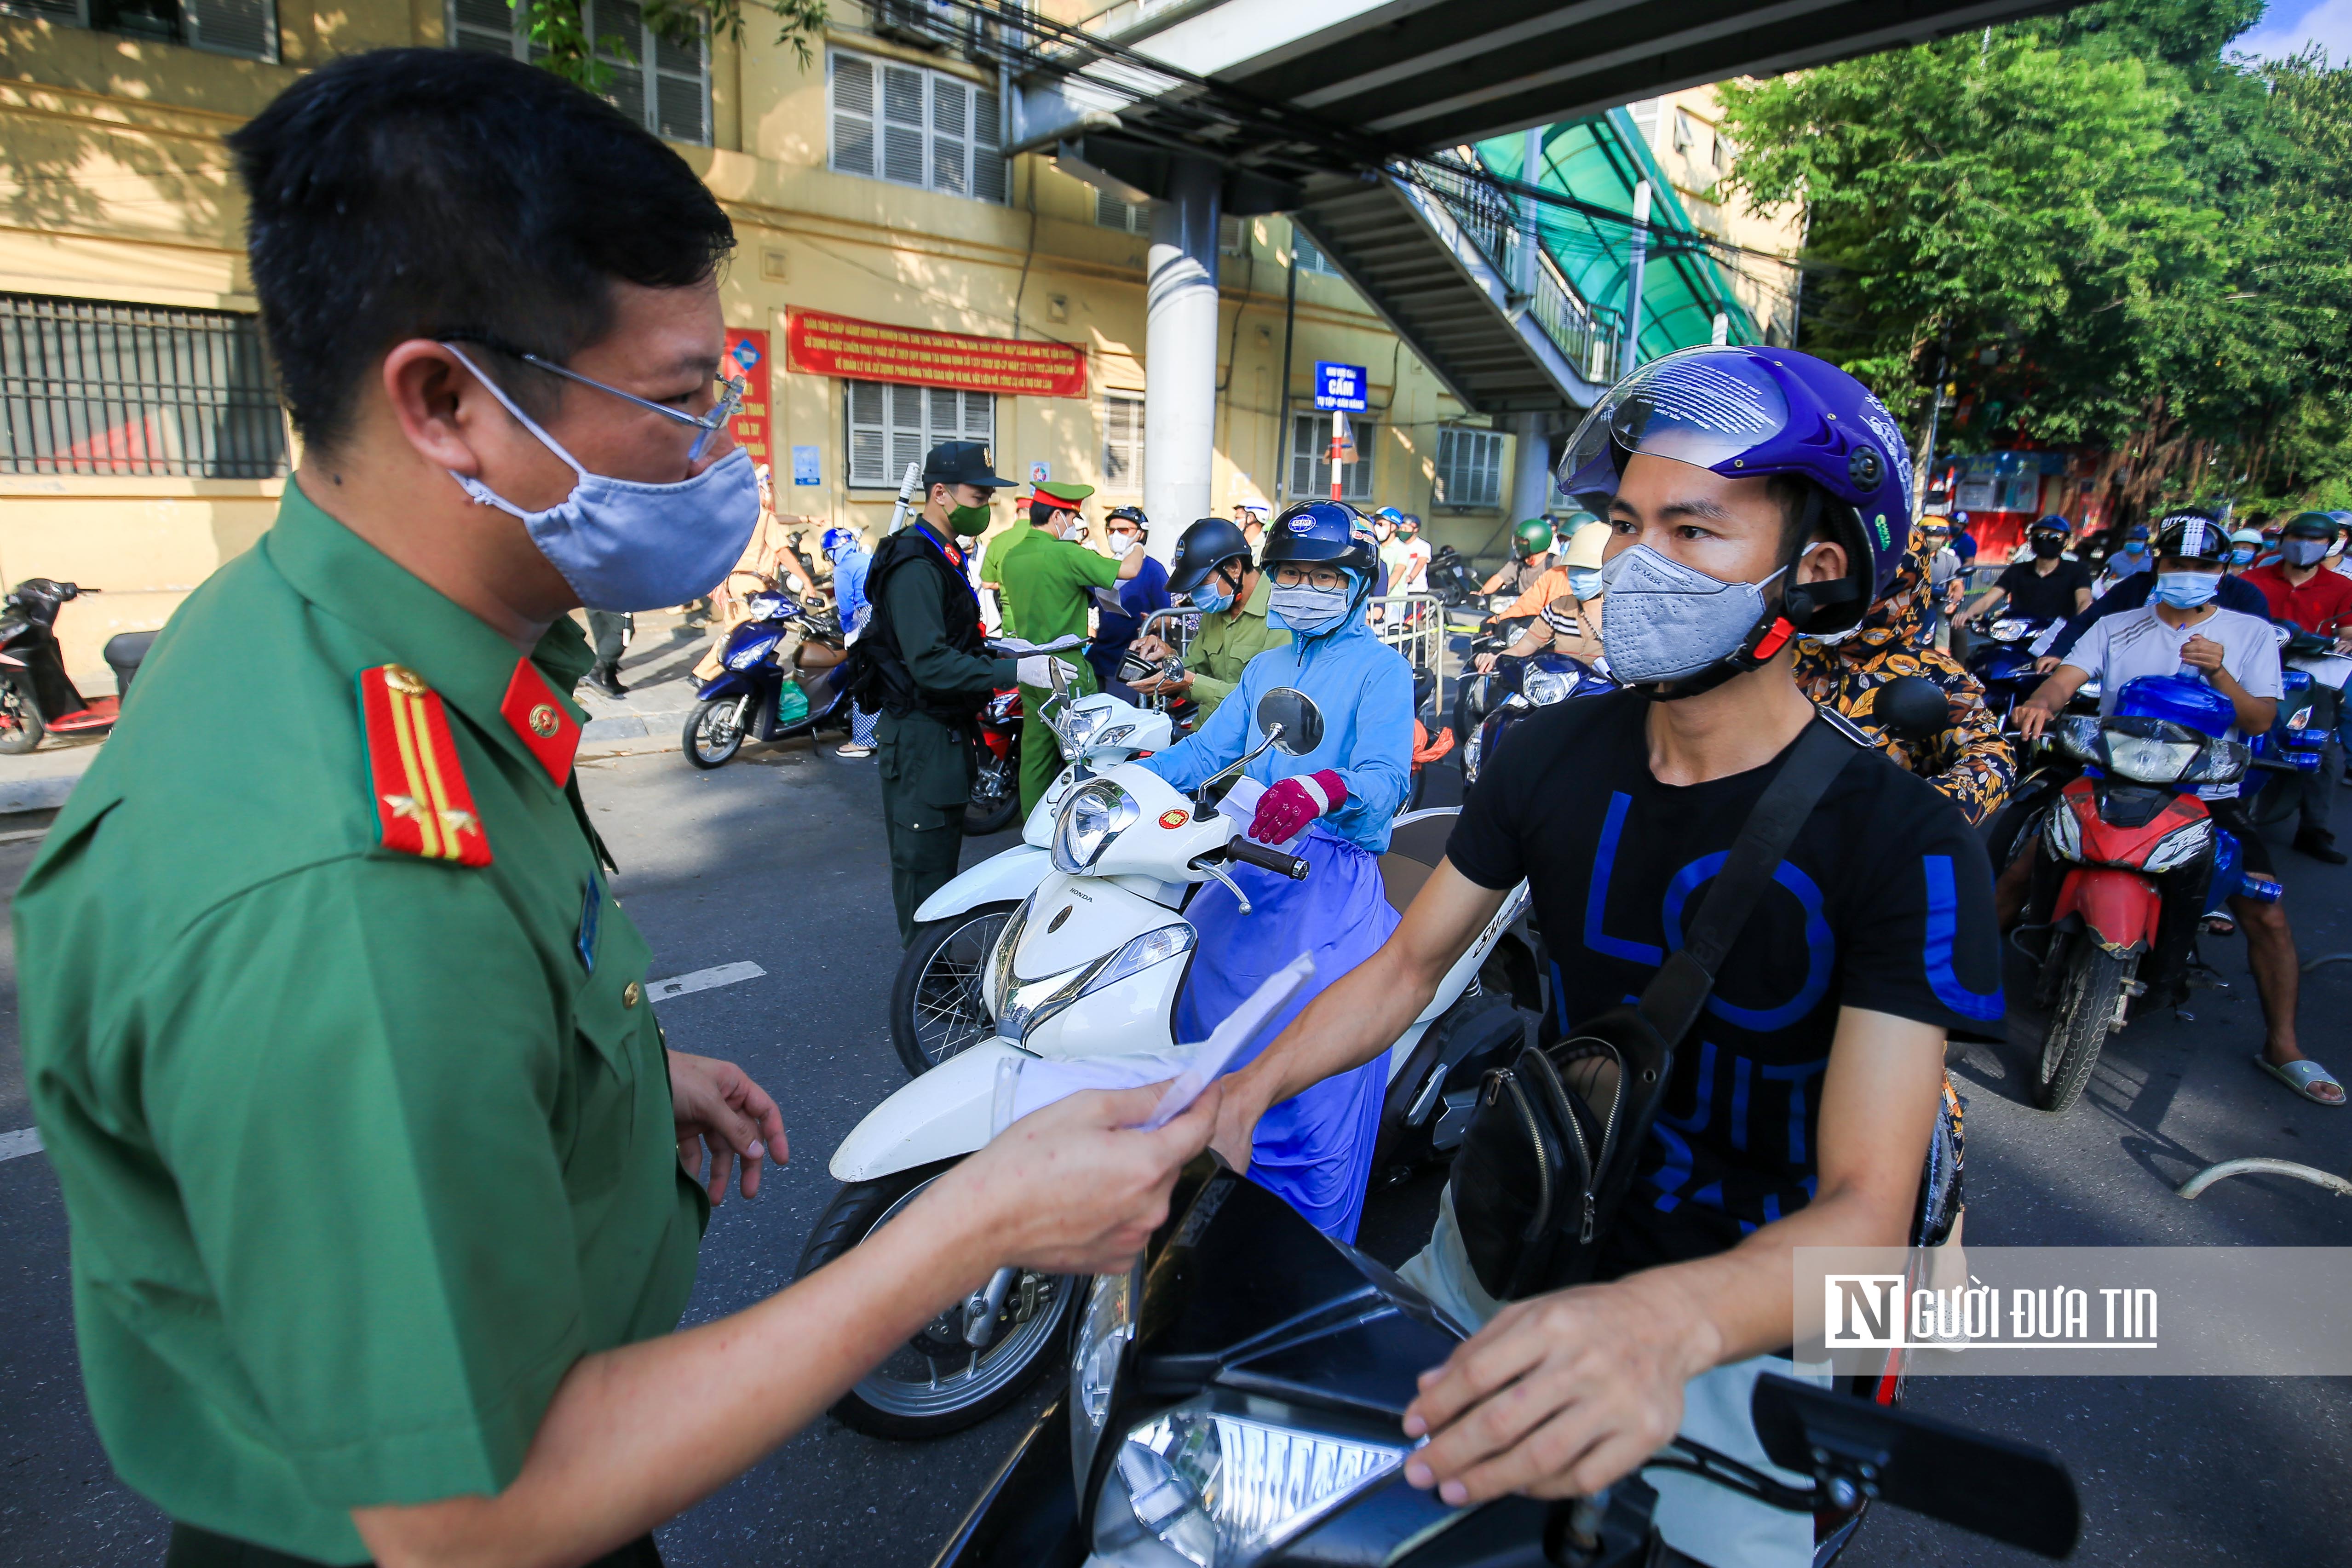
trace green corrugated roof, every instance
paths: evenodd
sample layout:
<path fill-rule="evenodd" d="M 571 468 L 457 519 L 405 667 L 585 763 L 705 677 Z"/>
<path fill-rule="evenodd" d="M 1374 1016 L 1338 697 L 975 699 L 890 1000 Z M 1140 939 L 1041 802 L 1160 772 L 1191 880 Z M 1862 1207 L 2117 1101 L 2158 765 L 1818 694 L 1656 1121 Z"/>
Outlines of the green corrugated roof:
<path fill-rule="evenodd" d="M 1538 215 L 1545 247 L 1575 290 L 1606 319 L 1622 325 L 1634 185 L 1646 178 L 1653 187 L 1652 239 L 1643 276 L 1641 349 L 1643 360 L 1711 340 L 1713 318 L 1719 310 L 1727 316 L 1732 342 L 1760 342 L 1761 335 L 1717 262 L 1702 249 L 1676 246 L 1673 236 L 1699 233 L 1626 110 L 1619 109 L 1603 115 L 1543 127 L 1538 183 L 1588 205 L 1623 214 L 1626 222 L 1613 222 L 1563 207 L 1545 205 Z M 1524 136 L 1511 135 L 1477 143 L 1478 157 L 1493 172 L 1512 179 L 1521 178 Z"/>

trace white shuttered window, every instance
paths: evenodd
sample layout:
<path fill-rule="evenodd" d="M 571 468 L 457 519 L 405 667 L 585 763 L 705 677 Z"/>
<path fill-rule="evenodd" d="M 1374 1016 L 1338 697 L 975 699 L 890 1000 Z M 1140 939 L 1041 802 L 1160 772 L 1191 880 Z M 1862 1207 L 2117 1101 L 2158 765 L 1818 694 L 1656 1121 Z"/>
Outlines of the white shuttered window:
<path fill-rule="evenodd" d="M 1103 460 L 1104 489 L 1118 493 L 1139 493 L 1143 483 L 1144 434 L 1144 399 L 1109 394 L 1105 399 L 1105 448 Z"/>
<path fill-rule="evenodd" d="M 1440 427 L 1435 470 L 1437 505 L 1486 509 L 1500 505 L 1503 440 L 1501 433 L 1467 428 Z"/>
<path fill-rule="evenodd" d="M 832 49 L 827 56 L 830 120 L 830 165 L 835 171 L 940 191 L 1001 204 L 1007 199 L 1006 162 L 999 152 L 1001 104 L 997 91 L 952 74 Z"/>
<path fill-rule="evenodd" d="M 953 389 L 853 381 L 845 382 L 850 486 L 897 490 L 908 462 L 919 462 L 931 446 L 949 440 L 980 441 L 993 446 L 993 395 Z"/>
<path fill-rule="evenodd" d="M 1294 499 L 1329 498 L 1331 474 L 1328 459 L 1332 419 L 1328 413 L 1302 412 L 1293 413 L 1288 495 Z M 1360 460 L 1341 465 L 1341 498 L 1360 503 L 1371 498 L 1373 476 L 1370 459 L 1377 444 L 1377 423 L 1352 414 L 1349 416 L 1349 431 Z"/>
<path fill-rule="evenodd" d="M 666 139 L 707 146 L 711 141 L 707 37 L 687 47 L 664 40 L 646 23 L 641 7 L 632 0 L 581 0 L 583 28 L 592 38 L 619 38 L 628 54 L 601 48 L 597 57 L 610 73 L 602 94 L 630 118 Z M 522 8 L 502 0 L 448 0 L 449 43 L 456 48 L 509 54 L 517 58 L 533 61 L 545 53 L 530 43 Z"/>

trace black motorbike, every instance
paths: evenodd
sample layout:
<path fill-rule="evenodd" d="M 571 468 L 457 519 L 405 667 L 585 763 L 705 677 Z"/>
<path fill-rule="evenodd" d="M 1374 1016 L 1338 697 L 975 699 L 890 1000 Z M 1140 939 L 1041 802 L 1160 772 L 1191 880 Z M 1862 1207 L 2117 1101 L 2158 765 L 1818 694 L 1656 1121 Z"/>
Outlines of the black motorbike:
<path fill-rule="evenodd" d="M 1066 1391 L 1026 1433 L 934 1561 L 940 1568 L 1321 1568 L 1370 1563 L 1405 1568 L 1702 1568 L 1661 1541 L 1650 1518 L 1656 1492 L 1636 1475 L 1590 1499 L 1549 1503 L 1515 1496 L 1456 1511 L 1403 1479 L 1410 1443 L 1399 1426 L 1421 1373 L 1444 1362 L 1463 1335 L 1385 1267 L 1317 1231 L 1279 1198 L 1223 1169 L 1189 1172 L 1146 1269 L 1095 1279 L 1079 1324 Z M 1836 1556 L 1872 1500 L 1927 1514 L 2053 1558 L 2072 1551 L 2080 1511 L 2066 1470 L 2044 1453 L 1893 1409 L 1866 1396 L 1767 1375 L 1759 1382 L 1751 1410 L 1767 1456 L 1811 1482 L 1791 1486 L 1679 1437 L 1655 1465 L 1686 1471 L 1779 1509 L 1813 1514 L 1817 1566 Z"/>
<path fill-rule="evenodd" d="M 2018 703 L 2030 695 L 2046 677 L 2036 672 L 2032 644 L 2053 623 L 2051 620 L 2011 616 L 1993 618 L 1980 625 L 1978 634 L 1972 637 L 1964 665 L 1984 688 L 1986 704 L 1997 714 L 2006 716 Z"/>
<path fill-rule="evenodd" d="M 63 603 L 98 590 L 37 577 L 22 582 L 0 602 L 0 755 L 31 752 L 46 735 L 103 734 L 114 725 L 134 672 L 157 634 L 153 631 L 119 633 L 107 642 L 101 654 L 114 674 L 118 693 L 85 699 L 67 674 L 54 624 Z"/>
<path fill-rule="evenodd" d="M 1440 544 L 1433 551 L 1426 571 L 1428 589 L 1437 596 L 1444 606 L 1450 608 L 1471 604 L 1476 601 L 1481 579 L 1453 547 Z"/>
<path fill-rule="evenodd" d="M 1465 725 L 1461 764 L 1465 784 L 1474 784 L 1485 761 L 1490 758 L 1506 729 L 1538 708 L 1579 696 L 1600 695 L 1618 689 L 1619 684 L 1600 669 L 1562 653 L 1545 652 L 1525 656 L 1502 655 L 1490 674 L 1465 678 L 1457 702 L 1457 722 Z"/>

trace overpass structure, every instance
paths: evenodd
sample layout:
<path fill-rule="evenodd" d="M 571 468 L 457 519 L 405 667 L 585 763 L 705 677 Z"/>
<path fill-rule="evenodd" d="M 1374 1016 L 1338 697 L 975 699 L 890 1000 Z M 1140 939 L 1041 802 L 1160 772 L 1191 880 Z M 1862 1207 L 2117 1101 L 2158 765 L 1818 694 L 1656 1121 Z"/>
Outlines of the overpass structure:
<path fill-rule="evenodd" d="M 946 0 L 1007 30 L 1009 151 L 1046 152 L 1081 178 L 1151 206 L 1146 355 L 1146 506 L 1152 515 L 1191 519 L 1209 511 L 1217 317 L 1218 216 L 1285 211 L 1467 409 L 1512 418 L 1523 439 L 1513 506 L 1524 515 L 1549 497 L 1540 432 L 1561 413 L 1589 406 L 1618 369 L 1613 314 L 1582 297 L 1539 241 L 1535 183 L 1499 178 L 1477 155 L 1478 142 L 1601 115 L 1635 99 L 1738 76 L 1774 74 L 2063 8 L 2067 0 L 1126 0 L 1076 26 Z"/>

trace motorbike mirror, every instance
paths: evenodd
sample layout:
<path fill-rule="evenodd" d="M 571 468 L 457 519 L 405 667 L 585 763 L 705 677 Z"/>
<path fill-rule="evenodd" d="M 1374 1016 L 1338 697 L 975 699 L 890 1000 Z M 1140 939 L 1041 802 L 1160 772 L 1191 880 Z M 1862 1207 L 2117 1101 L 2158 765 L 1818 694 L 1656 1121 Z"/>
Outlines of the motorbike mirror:
<path fill-rule="evenodd" d="M 1876 688 L 1870 721 L 1898 739 L 1911 742 L 1924 741 L 1950 727 L 1949 707 L 1945 693 L 1923 676 L 1899 676 Z"/>
<path fill-rule="evenodd" d="M 1813 1476 L 1825 1502 L 1844 1507 L 1866 1495 L 2051 1558 L 2066 1557 L 2079 1536 L 2080 1511 L 2075 1489 L 2063 1464 L 2041 1450 L 1775 1375 L 1759 1376 L 1751 1397 L 1751 1418 L 1765 1452 L 1776 1465 Z"/>
<path fill-rule="evenodd" d="M 1309 697 L 1296 688 L 1278 687 L 1265 693 L 1255 710 L 1255 722 L 1261 733 L 1272 737 L 1275 745 L 1289 755 L 1300 756 L 1316 750 L 1323 737 L 1324 723 L 1318 708 Z"/>

